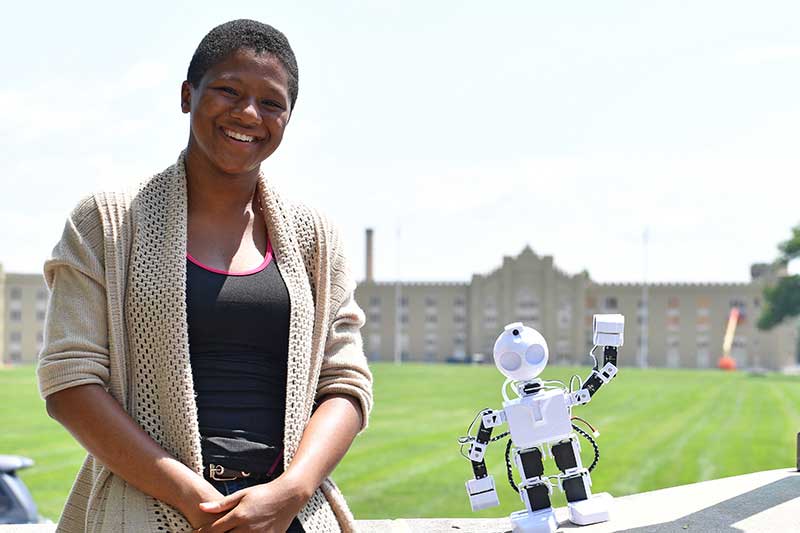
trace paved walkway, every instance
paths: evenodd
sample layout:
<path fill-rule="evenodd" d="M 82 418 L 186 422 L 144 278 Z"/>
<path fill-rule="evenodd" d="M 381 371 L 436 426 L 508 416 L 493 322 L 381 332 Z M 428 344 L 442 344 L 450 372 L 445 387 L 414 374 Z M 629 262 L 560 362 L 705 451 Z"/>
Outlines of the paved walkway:
<path fill-rule="evenodd" d="M 800 474 L 793 469 L 780 469 L 709 481 L 616 498 L 610 522 L 580 527 L 568 523 L 566 507 L 555 510 L 561 526 L 559 530 L 565 533 L 608 533 L 621 531 L 639 533 L 691 532 L 700 533 L 783 533 L 800 532 Z M 498 519 L 414 519 L 358 521 L 361 533 L 505 533 L 510 531 L 510 522 L 506 517 Z M 53 533 L 54 525 L 31 525 L 27 526 L 0 526 L 1 533 Z"/>

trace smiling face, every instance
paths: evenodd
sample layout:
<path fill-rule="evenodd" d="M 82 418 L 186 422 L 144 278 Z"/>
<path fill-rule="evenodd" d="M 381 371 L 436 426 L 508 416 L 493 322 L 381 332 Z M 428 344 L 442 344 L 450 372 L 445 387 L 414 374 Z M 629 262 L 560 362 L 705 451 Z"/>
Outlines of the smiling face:
<path fill-rule="evenodd" d="M 287 72 L 279 60 L 270 54 L 257 54 L 251 49 L 240 49 L 208 69 L 196 88 L 185 80 L 181 92 L 182 111 L 190 114 L 190 137 L 186 155 L 196 167 L 204 167 L 207 171 L 237 176 L 257 174 L 260 164 L 276 150 L 280 143 L 291 112 Z"/>

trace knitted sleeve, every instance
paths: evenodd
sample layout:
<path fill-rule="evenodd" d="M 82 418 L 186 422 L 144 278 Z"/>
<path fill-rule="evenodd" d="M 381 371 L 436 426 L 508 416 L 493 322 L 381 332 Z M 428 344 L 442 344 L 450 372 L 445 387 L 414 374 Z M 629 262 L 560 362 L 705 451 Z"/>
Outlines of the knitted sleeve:
<path fill-rule="evenodd" d="M 331 303 L 336 305 L 332 313 L 325 344 L 325 348 L 317 390 L 316 399 L 329 394 L 346 394 L 354 397 L 360 404 L 362 412 L 362 430 L 367 427 L 368 417 L 373 404 L 372 387 L 373 379 L 364 354 L 360 330 L 365 322 L 365 317 L 355 298 L 356 283 L 351 274 L 348 262 L 343 251 L 337 229 L 326 222 L 326 231 L 330 233 L 331 283 L 333 296 L 340 291 L 341 297 L 331 297 Z"/>
<path fill-rule="evenodd" d="M 66 223 L 62 236 L 44 266 L 44 275 L 50 294 L 44 327 L 43 347 L 39 355 L 37 371 L 40 395 L 44 398 L 58 391 L 81 385 L 95 383 L 107 387 L 109 378 L 109 359 L 106 298 L 103 257 L 103 235 L 102 224 L 95 200 L 91 197 L 86 197 L 74 208 Z"/>

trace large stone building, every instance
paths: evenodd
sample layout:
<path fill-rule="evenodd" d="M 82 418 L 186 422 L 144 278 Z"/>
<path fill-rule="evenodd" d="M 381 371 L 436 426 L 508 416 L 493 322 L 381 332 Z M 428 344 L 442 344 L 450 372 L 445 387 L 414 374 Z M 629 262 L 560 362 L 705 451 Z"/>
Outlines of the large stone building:
<path fill-rule="evenodd" d="M 474 275 L 470 282 L 403 283 L 373 281 L 372 263 L 372 234 L 367 232 L 367 279 L 358 285 L 356 298 L 368 317 L 363 333 L 365 351 L 371 360 L 441 361 L 470 359 L 476 354 L 491 356 L 493 343 L 504 325 L 518 320 L 539 330 L 548 341 L 553 363 L 587 363 L 587 352 L 591 347 L 591 320 L 594 313 L 619 312 L 626 316 L 625 346 L 622 351 L 623 365 L 704 368 L 715 366 L 722 351 L 723 338 L 731 307 L 739 308 L 741 316 L 731 354 L 740 367 L 761 367 L 777 370 L 797 364 L 797 323 L 784 324 L 766 333 L 754 327 L 760 311 L 763 287 L 785 272 L 776 272 L 763 265 L 754 266 L 750 283 L 660 284 L 607 284 L 594 282 L 586 272 L 572 275 L 557 269 L 551 256 L 538 257 L 528 246 L 516 257 L 504 257 L 501 267 L 485 275 Z M 41 346 L 48 293 L 41 274 L 4 274 L 0 265 L 0 352 L 4 364 L 34 363 Z"/>
<path fill-rule="evenodd" d="M 714 367 L 722 353 L 723 339 L 731 308 L 739 308 L 740 316 L 731 354 L 740 368 L 766 368 L 776 370 L 795 365 L 797 358 L 797 326 L 795 322 L 784 324 L 768 332 L 759 331 L 755 325 L 760 312 L 764 285 L 786 272 L 777 272 L 765 265 L 754 265 L 750 283 L 661 283 L 644 286 L 638 283 L 607 284 L 594 282 L 586 272 L 570 275 L 557 268 L 551 256 L 539 257 L 527 246 L 517 257 L 505 257 L 500 268 L 485 275 L 474 275 L 469 283 L 433 283 L 375 282 L 372 277 L 372 238 L 367 234 L 367 279 L 358 285 L 356 298 L 368 317 L 363 333 L 365 350 L 371 360 L 435 361 L 472 358 L 476 354 L 491 357 L 494 341 L 505 324 L 520 321 L 539 330 L 549 343 L 552 361 L 559 364 L 586 363 L 591 346 L 592 315 L 596 313 L 621 313 L 626 316 L 625 346 L 622 351 L 623 365 L 702 368 Z"/>
<path fill-rule="evenodd" d="M 0 312 L 3 318 L 0 322 L 0 351 L 2 364 L 10 364 L 31 363 L 35 362 L 43 341 L 43 326 L 48 300 L 48 293 L 42 274 L 29 274 L 5 273 L 0 265 Z"/>

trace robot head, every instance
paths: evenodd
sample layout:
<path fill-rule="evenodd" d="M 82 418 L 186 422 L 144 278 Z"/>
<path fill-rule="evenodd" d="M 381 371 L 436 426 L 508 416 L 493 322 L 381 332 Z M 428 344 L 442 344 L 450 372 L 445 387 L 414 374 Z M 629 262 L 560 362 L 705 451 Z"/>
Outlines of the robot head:
<path fill-rule="evenodd" d="M 547 344 L 543 336 L 533 328 L 523 326 L 520 321 L 506 326 L 504 331 L 495 342 L 493 355 L 495 363 L 499 371 L 508 378 L 519 381 L 535 379 L 546 367 L 548 360 L 549 352 Z"/>

